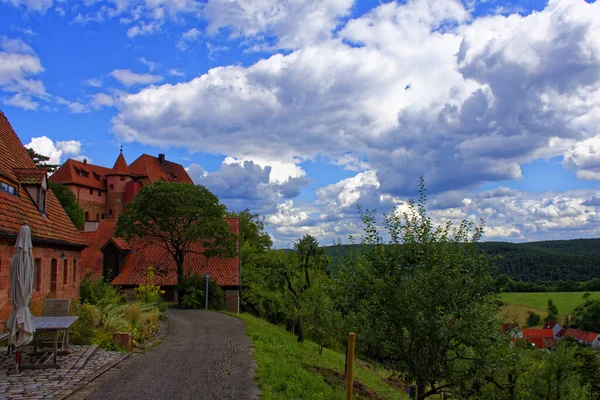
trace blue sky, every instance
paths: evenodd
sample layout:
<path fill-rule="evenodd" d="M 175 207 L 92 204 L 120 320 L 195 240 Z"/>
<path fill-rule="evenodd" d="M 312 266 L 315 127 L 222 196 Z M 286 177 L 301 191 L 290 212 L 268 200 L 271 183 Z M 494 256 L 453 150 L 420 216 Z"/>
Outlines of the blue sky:
<path fill-rule="evenodd" d="M 157 0 L 0 0 L 0 105 L 24 143 L 62 163 L 69 157 L 86 158 L 97 164 L 111 166 L 122 144 L 128 162 L 143 153 L 166 153 L 168 159 L 184 164 L 195 181 L 214 191 L 233 210 L 248 208 L 265 216 L 277 246 L 285 247 L 307 232 L 326 243 L 360 232 L 356 203 L 390 213 L 394 206 L 401 211 L 415 194 L 420 175 L 426 178 L 435 221 L 487 218 L 487 240 L 521 241 L 599 236 L 600 213 L 590 200 L 596 197 L 600 175 L 600 37 L 600 5 L 585 0 L 539 1 L 416 0 L 401 2 L 334 0 L 308 2 L 301 0 Z"/>

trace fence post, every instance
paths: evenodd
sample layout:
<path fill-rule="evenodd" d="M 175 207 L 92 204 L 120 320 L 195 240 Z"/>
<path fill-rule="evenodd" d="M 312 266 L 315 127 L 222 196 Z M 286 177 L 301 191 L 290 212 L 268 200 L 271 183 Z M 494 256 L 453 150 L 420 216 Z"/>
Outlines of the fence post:
<path fill-rule="evenodd" d="M 355 333 L 351 332 L 349 335 L 347 357 L 347 362 L 346 385 L 346 400 L 352 400 L 353 388 L 353 369 L 354 359 L 355 337 Z"/>

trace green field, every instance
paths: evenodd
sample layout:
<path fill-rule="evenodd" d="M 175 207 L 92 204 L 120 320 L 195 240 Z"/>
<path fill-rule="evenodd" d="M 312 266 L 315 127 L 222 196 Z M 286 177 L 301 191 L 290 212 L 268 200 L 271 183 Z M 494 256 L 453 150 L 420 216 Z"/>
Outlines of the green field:
<path fill-rule="evenodd" d="M 504 293 L 501 295 L 502 301 L 506 303 L 521 305 L 544 311 L 546 309 L 548 299 L 552 299 L 557 306 L 560 315 L 567 315 L 573 312 L 575 308 L 583 303 L 582 297 L 585 293 L 581 292 L 533 292 L 531 293 Z M 591 292 L 591 298 L 596 299 L 600 298 L 600 292 Z"/>

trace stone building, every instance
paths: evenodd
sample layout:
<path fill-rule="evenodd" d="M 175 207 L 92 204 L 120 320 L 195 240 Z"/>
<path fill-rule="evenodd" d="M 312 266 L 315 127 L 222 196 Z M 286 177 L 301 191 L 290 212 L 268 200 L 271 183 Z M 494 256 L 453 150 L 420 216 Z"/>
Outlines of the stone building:
<path fill-rule="evenodd" d="M 47 297 L 74 298 L 79 295 L 79 283 L 81 276 L 81 252 L 86 245 L 84 240 L 71 221 L 52 192 L 47 189 L 47 174 L 45 169 L 37 168 L 4 114 L 0 110 L 0 330 L 2 330 L 12 308 L 10 300 L 10 278 L 9 265 L 14 252 L 15 239 L 21 226 L 27 224 L 31 228 L 34 262 L 34 285 L 35 289 L 30 306 L 34 315 L 39 315 L 43 307 L 43 302 Z"/>
<path fill-rule="evenodd" d="M 112 168 L 108 168 L 81 161 L 70 159 L 57 169 L 49 179 L 53 182 L 66 185 L 74 194 L 85 213 L 85 226 L 82 235 L 88 246 L 82 254 L 82 268 L 84 276 L 89 273 L 95 278 L 102 276 L 113 284 L 121 286 L 130 293 L 135 286 L 145 283 L 147 269 L 151 266 L 163 272 L 154 282 L 166 291 L 169 297 L 177 283 L 176 267 L 169 253 L 162 248 L 151 243 L 130 243 L 115 237 L 116 221 L 124 211 L 126 204 L 132 200 L 142 187 L 158 181 L 166 181 L 194 184 L 182 165 L 165 160 L 165 154 L 160 154 L 156 157 L 144 154 L 128 165 L 121 151 Z M 225 259 L 214 258 L 207 261 L 202 255 L 189 255 L 186 259 L 185 272 L 205 275 L 208 262 L 208 272 L 225 291 L 227 308 L 230 312 L 239 312 L 240 257 Z M 228 222 L 233 232 L 240 234 L 239 218 L 228 218 Z"/>
<path fill-rule="evenodd" d="M 131 165 L 127 164 L 121 151 L 112 169 L 88 163 L 85 159 L 81 162 L 70 158 L 51 175 L 50 181 L 68 186 L 85 212 L 85 224 L 84 231 L 96 231 L 99 222 L 104 219 L 115 219 L 123 213 L 126 204 L 132 200 L 141 187 L 159 181 L 169 181 L 185 183 L 193 183 L 183 166 L 166 160 L 164 153 L 156 157 L 144 154 L 134 161 Z"/>

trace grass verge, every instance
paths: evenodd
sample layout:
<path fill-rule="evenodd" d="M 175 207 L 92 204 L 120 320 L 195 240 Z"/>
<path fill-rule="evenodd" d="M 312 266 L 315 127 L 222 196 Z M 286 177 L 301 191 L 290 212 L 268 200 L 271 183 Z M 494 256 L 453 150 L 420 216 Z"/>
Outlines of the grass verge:
<path fill-rule="evenodd" d="M 262 399 L 305 399 L 340 400 L 345 398 L 344 373 L 345 355 L 325 348 L 322 354 L 318 355 L 318 347 L 315 343 L 307 341 L 303 344 L 297 342 L 295 336 L 281 328 L 248 314 L 235 315 L 245 321 L 247 334 L 255 345 L 254 358 L 257 364 L 257 379 Z M 355 365 L 354 399 L 406 399 L 406 393 L 392 386 L 400 383 L 389 379 L 391 374 L 386 370 L 358 360 Z"/>

